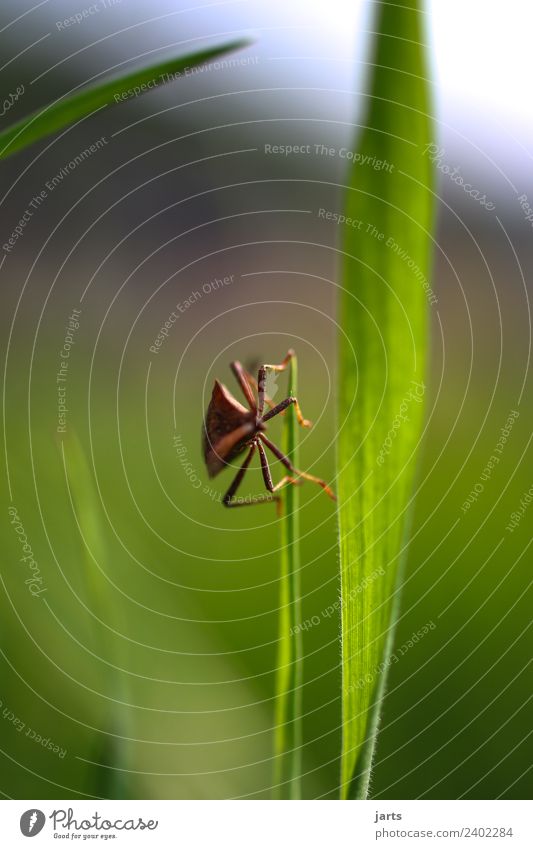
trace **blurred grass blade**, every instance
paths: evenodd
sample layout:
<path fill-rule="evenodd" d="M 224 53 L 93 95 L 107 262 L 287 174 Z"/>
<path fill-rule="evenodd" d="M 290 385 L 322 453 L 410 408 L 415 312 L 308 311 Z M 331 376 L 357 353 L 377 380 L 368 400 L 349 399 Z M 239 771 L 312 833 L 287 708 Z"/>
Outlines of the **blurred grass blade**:
<path fill-rule="evenodd" d="M 339 518 L 342 600 L 343 735 L 341 769 L 341 797 L 366 798 L 368 791 L 371 765 L 385 683 L 387 660 L 391 650 L 404 548 L 407 541 L 409 510 L 422 418 L 427 340 L 428 302 L 435 302 L 429 284 L 433 214 L 431 169 L 425 148 L 433 139 L 420 2 L 406 0 L 402 5 L 377 2 L 376 39 L 365 126 L 357 146 L 359 156 L 350 168 L 346 215 L 361 223 L 346 228 L 342 241 L 345 253 L 340 318 L 346 337 L 341 336 L 339 371 Z"/>
<path fill-rule="evenodd" d="M 280 521 L 281 529 L 281 561 L 279 635 L 276 688 L 275 728 L 274 791 L 277 798 L 301 799 L 301 756 L 302 734 L 301 728 L 302 670 L 301 596 L 300 585 L 299 528 L 299 486 L 288 485 L 281 491 L 283 515 Z M 285 414 L 282 449 L 297 468 L 299 463 L 298 450 L 298 429 L 295 411 L 291 406 Z M 297 396 L 297 367 L 296 356 L 289 363 L 289 395 Z"/>
<path fill-rule="evenodd" d="M 5 158 L 18 151 L 107 105 L 116 103 L 115 95 L 119 98 L 124 93 L 129 93 L 125 99 L 144 93 L 173 80 L 175 76 L 188 68 L 203 64 L 218 56 L 234 50 L 248 46 L 251 42 L 246 39 L 237 39 L 227 43 L 163 61 L 118 77 L 106 80 L 59 99 L 18 122 L 0 133 L 0 158 Z"/>
<path fill-rule="evenodd" d="M 83 573 L 87 604 L 96 619 L 91 621 L 93 634 L 91 651 L 98 657 L 111 659 L 114 669 L 103 662 L 101 671 L 102 690 L 110 700 L 106 712 L 106 723 L 109 734 L 98 737 L 95 747 L 95 779 L 98 784 L 98 794 L 106 798 L 128 798 L 131 794 L 127 773 L 119 771 L 130 766 L 128 738 L 133 736 L 129 731 L 129 708 L 124 705 L 130 702 L 127 675 L 119 669 L 127 667 L 127 660 L 117 648 L 117 643 L 109 640 L 109 634 L 101 628 L 96 620 L 100 620 L 115 630 L 124 632 L 111 585 L 105 574 L 109 561 L 101 519 L 101 506 L 97 488 L 82 445 L 76 433 L 71 428 L 69 434 L 61 440 L 61 445 L 66 481 L 76 523 L 84 549 L 84 557 L 78 564 L 78 569 Z"/>

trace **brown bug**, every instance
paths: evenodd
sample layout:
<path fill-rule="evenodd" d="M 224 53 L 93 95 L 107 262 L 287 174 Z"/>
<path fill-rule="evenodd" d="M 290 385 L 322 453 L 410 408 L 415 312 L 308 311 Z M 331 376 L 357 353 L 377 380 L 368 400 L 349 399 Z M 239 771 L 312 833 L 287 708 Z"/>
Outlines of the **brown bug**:
<path fill-rule="evenodd" d="M 239 361 L 233 361 L 230 365 L 250 408 L 243 406 L 222 383 L 216 380 L 205 418 L 203 430 L 203 446 L 204 458 L 210 479 L 215 477 L 235 458 L 248 448 L 247 456 L 221 502 L 226 508 L 279 501 L 279 497 L 271 495 L 261 495 L 252 500 L 234 499 L 235 494 L 242 481 L 256 450 L 259 452 L 262 472 L 265 485 L 269 493 L 274 493 L 286 484 L 299 484 L 301 478 L 315 482 L 335 501 L 335 496 L 325 481 L 295 468 L 287 457 L 265 436 L 266 422 L 286 410 L 290 405 L 294 405 L 298 423 L 304 427 L 311 427 L 311 422 L 303 418 L 297 398 L 291 396 L 276 405 L 265 394 L 267 370 L 278 372 L 284 371 L 295 352 L 291 348 L 282 362 L 278 365 L 265 364 L 259 367 L 257 381 L 247 372 Z M 266 446 L 291 474 L 287 474 L 274 486 L 264 445 Z M 258 391 L 256 402 L 252 386 Z M 265 402 L 270 409 L 264 414 Z"/>

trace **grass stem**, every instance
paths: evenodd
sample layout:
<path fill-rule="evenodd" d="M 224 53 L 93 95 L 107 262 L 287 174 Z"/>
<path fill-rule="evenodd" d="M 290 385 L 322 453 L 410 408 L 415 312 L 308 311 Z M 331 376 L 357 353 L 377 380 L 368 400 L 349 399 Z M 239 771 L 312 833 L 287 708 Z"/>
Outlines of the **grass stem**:
<path fill-rule="evenodd" d="M 299 486 L 288 485 L 282 490 L 281 549 L 280 605 L 275 718 L 276 724 L 274 746 L 275 751 L 274 772 L 274 796 L 283 799 L 301 799 L 302 706 L 303 656 L 301 621 L 300 557 L 299 540 Z M 298 427 L 294 410 L 291 406 L 286 412 L 283 430 L 283 450 L 297 468 L 299 463 L 298 450 Z M 289 365 L 289 394 L 297 396 L 297 362 L 294 356 Z"/>

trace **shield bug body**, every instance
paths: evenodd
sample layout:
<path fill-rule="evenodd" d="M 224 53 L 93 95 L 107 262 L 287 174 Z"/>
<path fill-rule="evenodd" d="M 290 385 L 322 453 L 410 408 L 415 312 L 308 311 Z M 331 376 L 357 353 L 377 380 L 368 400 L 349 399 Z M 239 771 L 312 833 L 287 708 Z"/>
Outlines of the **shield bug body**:
<path fill-rule="evenodd" d="M 332 499 L 336 500 L 332 491 L 325 481 L 295 468 L 290 461 L 265 434 L 267 422 L 293 404 L 299 425 L 308 428 L 312 423 L 303 418 L 297 399 L 291 395 L 276 405 L 266 396 L 265 387 L 268 371 L 280 372 L 285 370 L 295 352 L 291 349 L 279 365 L 265 364 L 259 367 L 257 380 L 245 370 L 239 361 L 233 361 L 230 366 L 244 394 L 248 407 L 240 403 L 223 384 L 216 380 L 205 418 L 203 432 L 203 452 L 209 478 L 216 476 L 238 456 L 247 450 L 245 458 L 223 499 L 223 505 L 227 507 L 243 506 L 280 500 L 275 494 L 285 484 L 299 484 L 302 478 L 317 483 Z M 251 500 L 237 499 L 235 495 L 256 451 L 259 455 L 264 482 L 269 494 L 260 495 Z M 266 447 L 285 467 L 289 473 L 274 485 L 265 449 Z M 264 413 L 265 405 L 270 408 Z M 258 392 L 256 400 L 254 389 Z"/>

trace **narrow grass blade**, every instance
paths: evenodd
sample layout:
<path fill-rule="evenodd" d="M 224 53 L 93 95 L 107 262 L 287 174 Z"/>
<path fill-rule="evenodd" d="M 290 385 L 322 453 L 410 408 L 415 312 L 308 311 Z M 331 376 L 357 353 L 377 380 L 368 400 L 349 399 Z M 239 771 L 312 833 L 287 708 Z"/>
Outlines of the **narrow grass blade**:
<path fill-rule="evenodd" d="M 431 168 L 426 149 L 433 139 L 421 7 L 415 0 L 400 4 L 378 3 L 374 54 L 365 127 L 357 144 L 358 156 L 349 173 L 346 213 L 353 220 L 342 237 L 345 254 L 340 319 L 346 336 L 341 338 L 339 357 L 339 516 L 342 604 L 343 737 L 341 767 L 341 797 L 365 798 L 368 793 L 371 766 L 394 626 L 422 418 L 427 341 L 428 303 L 435 302 L 429 284 L 433 213 Z"/>
<path fill-rule="evenodd" d="M 99 738 L 95 744 L 95 764 L 103 763 L 104 767 L 95 767 L 99 794 L 112 798 L 128 798 L 131 794 L 127 773 L 119 770 L 130 766 L 127 739 L 134 737 L 129 728 L 129 708 L 123 705 L 132 701 L 128 691 L 128 681 L 126 673 L 118 670 L 127 666 L 126 658 L 122 656 L 117 640 L 109 641 L 108 632 L 103 633 L 96 620 L 103 622 L 115 630 L 125 632 L 116 602 L 116 596 L 104 573 L 110 564 L 101 519 L 101 506 L 94 479 L 81 443 L 75 432 L 71 430 L 61 443 L 66 482 L 73 512 L 85 554 L 76 565 L 84 577 L 86 602 L 94 616 L 92 650 L 97 657 L 107 658 L 115 665 L 115 670 L 103 663 L 101 674 L 104 692 L 111 700 L 107 713 L 107 728 L 111 735 Z M 120 767 L 109 771 L 106 766 Z"/>
<path fill-rule="evenodd" d="M 301 799 L 301 756 L 302 734 L 301 726 L 302 704 L 302 645 L 299 534 L 299 486 L 288 485 L 282 490 L 281 547 L 281 568 L 279 634 L 276 687 L 274 785 L 276 798 Z M 291 406 L 285 415 L 282 450 L 298 468 L 298 427 L 294 410 Z M 297 397 L 297 367 L 296 356 L 289 363 L 289 394 Z"/>
<path fill-rule="evenodd" d="M 185 69 L 203 64 L 218 56 L 234 50 L 248 46 L 251 42 L 246 39 L 238 39 L 230 42 L 157 63 L 122 76 L 109 79 L 63 97 L 18 122 L 0 133 L 0 160 L 14 153 L 107 105 L 142 94 L 175 79 Z"/>

